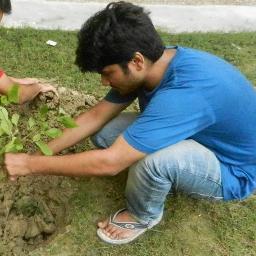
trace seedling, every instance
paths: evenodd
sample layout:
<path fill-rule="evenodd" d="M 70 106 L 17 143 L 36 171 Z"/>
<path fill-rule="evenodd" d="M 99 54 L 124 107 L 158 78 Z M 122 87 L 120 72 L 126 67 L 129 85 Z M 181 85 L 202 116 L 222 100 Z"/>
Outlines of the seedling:
<path fill-rule="evenodd" d="M 19 101 L 19 85 L 13 85 L 11 89 L 8 91 L 7 96 L 1 96 L 0 99 L 0 155 L 10 152 L 20 152 L 24 150 L 24 146 L 31 143 L 35 145 L 45 155 L 52 155 L 53 153 L 51 149 L 47 145 L 44 141 L 47 140 L 56 138 L 62 135 L 62 131 L 58 128 L 54 127 L 50 127 L 48 123 L 49 119 L 49 110 L 46 105 L 42 106 L 34 117 L 29 117 L 28 120 L 25 120 L 27 131 L 26 136 L 22 137 L 21 136 L 20 116 L 17 112 L 10 115 L 6 107 L 12 103 L 17 104 Z M 77 126 L 73 118 L 68 115 L 60 110 L 55 118 L 59 122 L 57 126 L 61 125 L 67 128 L 73 128 Z"/>

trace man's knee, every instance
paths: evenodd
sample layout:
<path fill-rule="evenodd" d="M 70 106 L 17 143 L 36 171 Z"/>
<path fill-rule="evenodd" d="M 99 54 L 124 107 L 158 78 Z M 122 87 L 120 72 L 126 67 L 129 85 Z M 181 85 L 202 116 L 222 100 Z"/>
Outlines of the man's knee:
<path fill-rule="evenodd" d="M 136 118 L 136 113 L 122 113 L 113 119 L 109 122 L 99 131 L 90 138 L 92 142 L 96 147 L 101 148 L 106 148 L 111 146 L 117 138 Z"/>
<path fill-rule="evenodd" d="M 161 161 L 161 160 L 156 152 L 152 154 L 148 155 L 144 158 L 136 163 L 130 167 L 129 172 L 129 177 L 133 180 L 137 179 L 142 180 L 150 180 L 154 181 L 159 179 L 160 180 L 166 180 L 167 176 L 163 173 L 166 168 L 165 163 Z"/>
<path fill-rule="evenodd" d="M 100 148 L 105 148 L 103 145 L 103 141 L 99 134 L 100 133 L 95 133 L 97 134 L 92 135 L 90 138 L 91 141 L 95 147 Z"/>

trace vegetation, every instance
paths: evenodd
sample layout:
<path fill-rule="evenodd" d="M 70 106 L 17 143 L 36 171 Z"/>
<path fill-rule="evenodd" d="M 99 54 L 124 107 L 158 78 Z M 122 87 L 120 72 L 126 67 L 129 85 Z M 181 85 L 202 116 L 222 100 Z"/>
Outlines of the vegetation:
<path fill-rule="evenodd" d="M 30 117 L 26 120 L 26 124 L 24 126 L 24 119 L 21 125 L 19 125 L 20 115 L 18 112 L 14 112 L 10 117 L 7 106 L 11 104 L 17 104 L 19 101 L 19 85 L 13 85 L 6 96 L 5 95 L 0 97 L 0 145 L 1 149 L 0 151 L 0 155 L 5 153 L 14 152 L 19 152 L 23 149 L 25 144 L 30 144 L 28 143 L 34 142 L 44 155 L 51 155 L 53 154 L 51 150 L 43 140 L 44 136 L 52 139 L 61 136 L 62 132 L 61 130 L 55 127 L 49 127 L 48 121 L 49 117 L 48 115 L 49 111 L 47 105 L 43 105 L 36 113 L 36 117 Z M 60 109 L 58 112 L 58 108 L 56 105 L 57 111 L 58 118 L 56 117 L 59 122 L 67 128 L 72 128 L 76 127 L 74 120 Z M 21 129 L 26 129 L 27 131 L 25 137 L 22 137 Z"/>

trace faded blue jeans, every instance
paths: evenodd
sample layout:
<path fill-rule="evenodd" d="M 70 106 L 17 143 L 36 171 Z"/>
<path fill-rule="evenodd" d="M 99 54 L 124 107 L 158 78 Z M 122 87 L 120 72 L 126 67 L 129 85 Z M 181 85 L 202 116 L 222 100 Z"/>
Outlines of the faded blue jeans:
<path fill-rule="evenodd" d="M 223 200 L 220 164 L 214 153 L 205 147 L 193 140 L 189 139 L 150 154 L 130 167 L 126 188 L 126 194 L 127 208 L 132 215 L 140 222 L 144 224 L 149 224 L 162 216 L 166 196 L 173 191 L 180 191 L 196 198 L 201 198 L 217 200 Z M 136 114 L 132 113 L 122 113 L 107 124 L 96 134 L 91 138 L 92 142 L 99 148 L 106 148 L 112 145 L 115 140 L 136 118 Z"/>

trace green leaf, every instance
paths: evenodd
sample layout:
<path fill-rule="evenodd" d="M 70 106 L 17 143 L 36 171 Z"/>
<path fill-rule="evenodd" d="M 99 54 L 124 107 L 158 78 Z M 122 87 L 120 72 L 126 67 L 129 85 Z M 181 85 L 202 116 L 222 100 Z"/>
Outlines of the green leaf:
<path fill-rule="evenodd" d="M 8 111 L 6 110 L 7 109 L 1 106 L 0 107 L 0 119 L 4 120 L 3 119 L 9 120 L 8 119 Z"/>
<path fill-rule="evenodd" d="M 51 138 L 56 138 L 61 136 L 62 135 L 62 131 L 60 129 L 54 128 L 52 128 L 50 129 L 45 132 L 47 136 L 49 136 Z"/>
<path fill-rule="evenodd" d="M 5 134 L 10 135 L 12 134 L 12 132 L 8 123 L 3 121 L 2 121 L 0 125 L 1 130 L 3 130 Z"/>
<path fill-rule="evenodd" d="M 40 141 L 41 137 L 41 135 L 39 134 L 35 134 L 37 135 L 33 136 L 32 141 L 35 142 Z"/>
<path fill-rule="evenodd" d="M 43 154 L 49 156 L 53 155 L 53 153 L 51 149 L 49 148 L 47 144 L 41 141 L 38 141 L 34 143 L 39 147 L 39 148 Z"/>
<path fill-rule="evenodd" d="M 41 122 L 41 127 L 42 131 L 44 131 L 50 128 L 49 127 L 49 126 L 47 122 L 43 122 L 42 124 Z"/>
<path fill-rule="evenodd" d="M 2 147 L 0 150 L 0 159 L 2 156 L 5 152 L 5 147 Z"/>
<path fill-rule="evenodd" d="M 1 136 L 5 133 L 3 129 L 0 127 L 0 136 Z"/>
<path fill-rule="evenodd" d="M 10 120 L 9 119 L 8 113 L 6 109 L 4 107 L 0 106 L 0 118 L 1 122 L 0 126 L 3 131 L 7 134 L 10 135 L 12 134 L 12 130 L 13 126 Z"/>
<path fill-rule="evenodd" d="M 16 127 L 18 124 L 18 123 L 20 116 L 19 114 L 14 113 L 12 116 L 11 120 L 12 124 L 14 124 Z"/>
<path fill-rule="evenodd" d="M 20 89 L 19 85 L 15 84 L 8 90 L 7 95 L 8 101 L 11 103 L 19 103 L 19 99 Z"/>
<path fill-rule="evenodd" d="M 15 141 L 15 148 L 16 152 L 17 152 L 23 149 L 23 145 L 21 140 L 18 138 L 16 138 Z"/>
<path fill-rule="evenodd" d="M 11 141 L 5 145 L 4 150 L 4 152 L 8 153 L 9 152 L 17 152 L 23 149 L 23 147 L 22 143 L 18 138 L 14 137 L 13 137 Z"/>
<path fill-rule="evenodd" d="M 34 119 L 35 118 L 30 117 L 28 121 L 28 123 L 29 129 L 33 128 L 36 123 Z"/>
<path fill-rule="evenodd" d="M 75 123 L 75 121 L 72 117 L 65 115 L 67 116 L 62 116 L 57 119 L 67 128 L 74 128 L 79 126 Z"/>
<path fill-rule="evenodd" d="M 45 118 L 46 117 L 49 110 L 47 105 L 43 105 L 40 109 L 39 112 L 42 118 Z"/>
<path fill-rule="evenodd" d="M 0 98 L 0 101 L 2 105 L 6 106 L 10 104 L 10 101 L 9 103 L 8 99 L 6 95 L 2 95 Z"/>
<path fill-rule="evenodd" d="M 22 150 L 23 149 L 23 145 L 21 141 L 20 141 L 16 143 L 15 147 L 17 151 L 17 152 Z"/>

